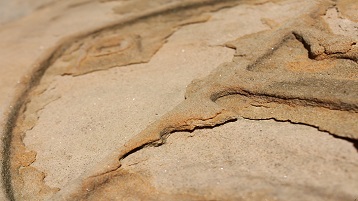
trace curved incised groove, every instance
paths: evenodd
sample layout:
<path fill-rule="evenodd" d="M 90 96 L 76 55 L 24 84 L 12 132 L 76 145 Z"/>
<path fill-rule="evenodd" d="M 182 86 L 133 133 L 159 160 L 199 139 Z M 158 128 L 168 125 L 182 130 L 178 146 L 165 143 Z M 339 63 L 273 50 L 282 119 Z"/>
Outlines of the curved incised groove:
<path fill-rule="evenodd" d="M 26 108 L 26 104 L 31 100 L 30 94 L 39 84 L 49 69 L 54 70 L 48 76 L 59 75 L 78 75 L 94 71 L 90 69 L 85 69 L 84 71 L 67 73 L 67 70 L 77 66 L 69 66 L 69 68 L 51 69 L 58 59 L 68 59 L 68 54 L 77 50 L 72 48 L 79 43 L 86 44 L 80 41 L 85 41 L 94 37 L 98 37 L 98 41 L 88 47 L 84 53 L 91 57 L 104 57 L 111 54 L 120 53 L 127 49 L 132 47 L 131 44 L 117 43 L 123 37 L 112 35 L 108 38 L 101 40 L 100 35 L 115 30 L 122 30 L 144 20 L 149 20 L 156 17 L 164 17 L 181 11 L 186 14 L 179 19 L 174 19 L 178 22 L 170 24 L 166 33 L 161 39 L 162 41 L 157 45 L 151 51 L 144 60 L 134 61 L 129 60 L 122 64 L 116 64 L 105 68 L 142 62 L 147 62 L 165 40 L 169 36 L 174 32 L 176 28 L 188 24 L 202 21 L 206 19 L 201 18 L 195 19 L 200 14 L 235 5 L 239 2 L 231 0 L 220 1 L 208 0 L 202 1 L 196 1 L 178 2 L 158 7 L 133 16 L 129 16 L 118 21 L 108 24 L 104 26 L 63 38 L 36 61 L 33 69 L 29 76 L 25 77 L 21 82 L 22 86 L 17 92 L 15 97 L 11 103 L 12 107 L 6 117 L 4 129 L 3 148 L 2 178 L 6 195 L 9 200 L 16 200 L 14 189 L 12 182 L 13 178 L 12 171 L 11 155 L 14 154 L 12 150 L 12 143 L 15 129 L 19 123 L 19 119 Z M 85 56 L 79 58 L 78 65 L 85 60 Z M 137 45 L 141 51 L 143 47 Z M 135 35 L 134 40 L 139 39 Z M 15 135 L 22 135 L 21 132 Z M 108 60 L 109 63 L 114 60 Z M 104 42 L 107 44 L 102 44 Z"/>
<path fill-rule="evenodd" d="M 213 127 L 241 117 L 252 119 L 265 119 L 272 118 L 282 121 L 290 121 L 313 126 L 338 136 L 354 140 L 358 140 L 358 127 L 354 121 L 358 118 L 358 90 L 357 79 L 350 80 L 344 79 L 344 74 L 336 74 L 335 69 L 347 67 L 358 70 L 357 61 L 358 49 L 354 45 L 358 41 L 345 37 L 341 37 L 337 40 L 333 40 L 336 36 L 330 33 L 316 16 L 319 9 L 313 8 L 307 15 L 299 17 L 300 21 L 290 22 L 284 26 L 272 31 L 267 31 L 243 37 L 227 44 L 236 50 L 233 61 L 221 65 L 213 72 L 204 79 L 193 81 L 187 88 L 186 99 L 158 120 L 139 133 L 100 162 L 96 164 L 88 171 L 84 173 L 54 195 L 50 200 L 79 200 L 87 198 L 89 193 L 98 187 L 104 185 L 112 178 L 120 174 L 121 160 L 140 149 L 149 146 L 157 146 L 164 143 L 166 138 L 173 132 L 182 131 L 189 131 L 202 127 Z M 10 200 L 15 200 L 14 191 L 11 182 L 11 164 L 10 157 L 11 143 L 17 120 L 29 99 L 29 94 L 39 83 L 48 69 L 52 67 L 56 73 L 62 75 L 66 74 L 77 75 L 111 67 L 110 65 L 102 68 L 77 69 L 83 67 L 86 60 L 92 57 L 94 63 L 98 58 L 109 64 L 122 54 L 126 54 L 124 50 L 133 49 L 135 53 L 143 53 L 143 41 L 137 35 L 131 35 L 130 40 L 135 42 L 128 44 L 117 41 L 126 38 L 115 34 L 101 35 L 106 32 L 132 25 L 139 20 L 143 20 L 160 15 L 207 6 L 219 5 L 218 9 L 228 5 L 212 1 L 204 1 L 191 3 L 173 5 L 169 7 L 159 9 L 94 30 L 68 38 L 59 43 L 51 52 L 43 57 L 15 101 L 15 106 L 9 115 L 5 129 L 4 147 L 3 178 L 7 195 Z M 70 55 L 76 51 L 77 60 L 66 67 L 61 66 L 55 70 L 55 62 L 60 59 L 73 61 Z M 337 59 L 341 59 L 323 69 L 319 68 L 324 61 Z M 286 59 L 280 57 L 289 48 L 293 49 L 295 54 Z M 116 64 L 122 65 L 145 61 L 149 58 L 143 59 Z M 164 41 L 173 31 L 171 30 L 161 37 Z M 329 8 L 330 4 L 323 3 L 317 7 Z M 339 129 L 332 125 L 332 121 L 341 125 Z M 323 44 L 319 35 L 324 35 L 325 40 Z M 329 80 L 320 74 L 327 73 Z M 312 27 L 317 24 L 317 28 L 307 28 L 308 24 Z M 339 49 L 331 48 L 339 44 Z M 315 114 L 326 118 L 318 118 Z M 188 18 L 193 15 L 189 13 Z M 256 47 L 252 45 L 255 41 Z"/>

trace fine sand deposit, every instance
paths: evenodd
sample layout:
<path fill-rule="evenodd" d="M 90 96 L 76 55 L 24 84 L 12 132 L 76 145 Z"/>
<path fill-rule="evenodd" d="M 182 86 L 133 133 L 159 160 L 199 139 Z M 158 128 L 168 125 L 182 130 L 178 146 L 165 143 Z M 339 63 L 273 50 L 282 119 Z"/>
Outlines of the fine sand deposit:
<path fill-rule="evenodd" d="M 358 14 L 358 3 L 354 0 L 308 0 L 304 1 L 282 0 L 180 0 L 158 0 L 154 1 L 136 0 L 81 0 L 45 1 L 33 0 L 27 5 L 20 1 L 0 1 L 0 84 L 0 121 L 2 174 L 0 200 L 251 200 L 358 200 Z"/>

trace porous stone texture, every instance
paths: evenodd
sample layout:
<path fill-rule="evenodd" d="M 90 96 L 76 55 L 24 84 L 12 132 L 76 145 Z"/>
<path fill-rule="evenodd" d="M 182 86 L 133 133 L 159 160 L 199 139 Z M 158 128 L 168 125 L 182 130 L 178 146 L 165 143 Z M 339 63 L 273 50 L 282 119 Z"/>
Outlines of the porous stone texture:
<path fill-rule="evenodd" d="M 183 0 L 134 1 L 118 0 L 33 1 L 32 5 L 25 6 L 15 1 L 11 3 L 0 1 L 1 10 L 19 8 L 14 13 L 4 12 L 0 20 L 0 65 L 0 93 L 5 95 L 0 97 L 0 121 L 2 140 L 2 186 L 1 200 L 311 200 L 353 200 L 358 198 L 358 87 L 358 27 L 356 14 L 357 2 L 344 0 L 332 1 L 255 0 L 249 1 Z"/>

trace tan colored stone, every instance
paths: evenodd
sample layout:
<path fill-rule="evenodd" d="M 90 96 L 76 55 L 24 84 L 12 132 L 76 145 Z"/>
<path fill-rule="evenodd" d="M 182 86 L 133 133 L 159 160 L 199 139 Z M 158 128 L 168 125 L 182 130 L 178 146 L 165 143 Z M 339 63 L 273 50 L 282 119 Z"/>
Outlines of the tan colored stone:
<path fill-rule="evenodd" d="M 328 1 L 220 1 L 206 0 L 184 1 L 168 0 L 152 1 L 95 1 L 75 0 L 45 4 L 24 18 L 6 23 L 0 33 L 1 63 L 13 68 L 0 68 L 2 83 L 0 93 L 9 95 L 0 97 L 0 122 L 3 139 L 2 171 L 3 193 L 0 198 L 15 200 L 299 200 L 354 200 L 356 195 L 358 165 L 356 155 L 358 126 L 357 61 L 358 55 L 354 16 L 351 12 L 355 4 L 350 1 L 338 1 L 337 6 Z M 243 120 L 248 119 L 276 119 L 268 121 Z M 21 9 L 18 16 L 27 14 Z"/>

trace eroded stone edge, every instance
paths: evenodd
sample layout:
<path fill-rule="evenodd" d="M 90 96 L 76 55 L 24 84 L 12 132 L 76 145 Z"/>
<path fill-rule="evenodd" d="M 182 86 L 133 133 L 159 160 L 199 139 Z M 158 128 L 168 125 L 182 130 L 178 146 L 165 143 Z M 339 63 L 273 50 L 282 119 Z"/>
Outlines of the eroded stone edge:
<path fill-rule="evenodd" d="M 115 176 L 116 172 L 120 170 L 120 160 L 133 153 L 147 146 L 157 146 L 164 143 L 167 136 L 171 133 L 177 131 L 189 131 L 199 127 L 212 127 L 238 118 L 237 114 L 215 103 L 217 99 L 226 95 L 246 93 L 240 86 L 224 85 L 217 82 L 211 83 L 215 76 L 218 76 L 220 69 L 215 71 L 203 80 L 197 81 L 188 87 L 186 99 L 171 111 L 169 112 L 160 119 L 135 136 L 117 151 L 109 155 L 101 162 L 97 164 L 89 171 L 82 175 L 67 187 L 61 190 L 54 198 L 56 200 L 65 200 L 78 199 L 86 197 L 87 193 L 106 183 L 110 179 Z M 305 27 L 306 24 L 314 25 L 323 30 L 328 29 L 325 25 L 314 19 L 324 14 L 325 12 L 332 4 L 328 2 L 322 2 L 308 12 L 308 15 L 299 17 L 302 22 L 292 22 L 276 30 L 276 40 L 271 41 L 262 48 L 262 51 L 258 51 L 259 55 L 253 54 L 255 63 L 260 56 L 270 54 L 270 49 L 278 44 L 289 34 L 294 34 L 302 37 L 301 41 L 305 41 L 313 49 L 309 49 L 314 59 L 324 59 L 328 57 L 351 59 L 356 62 L 357 58 L 356 51 L 351 56 L 350 52 L 345 52 L 337 57 L 336 52 L 328 52 L 319 50 L 322 46 L 318 45 L 317 41 L 311 40 L 313 36 L 307 36 L 302 30 L 295 27 Z M 252 61 L 252 59 L 246 62 L 243 66 L 248 66 Z M 234 63 L 223 64 L 233 67 Z M 327 47 L 323 45 L 323 48 Z M 315 51 L 317 47 L 318 51 Z"/>
<path fill-rule="evenodd" d="M 176 10 L 196 8 L 203 6 L 212 6 L 213 11 L 218 9 L 235 6 L 238 2 L 231 0 L 227 0 L 219 2 L 212 0 L 203 0 L 205 1 L 191 2 L 181 2 L 172 4 L 168 6 L 163 6 L 140 14 L 136 16 L 131 16 L 125 19 L 120 20 L 113 23 L 107 24 L 99 28 L 97 28 L 78 33 L 64 38 L 59 41 L 36 61 L 32 70 L 27 74 L 31 76 L 24 77 L 21 82 L 21 86 L 16 90 L 15 97 L 11 102 L 12 108 L 7 111 L 5 119 L 4 134 L 3 142 L 4 146 L 3 151 L 2 176 L 3 184 L 7 198 L 10 200 L 15 200 L 14 191 L 12 184 L 11 163 L 11 146 L 13 139 L 13 135 L 14 129 L 17 125 L 20 116 L 25 109 L 24 107 L 29 100 L 29 94 L 35 87 L 39 85 L 41 79 L 47 70 L 64 52 L 72 44 L 76 41 L 91 35 L 92 34 L 112 29 L 113 27 L 124 26 L 134 23 L 139 20 L 149 17 L 158 15 Z M 218 5 L 216 8 L 212 5 Z"/>

